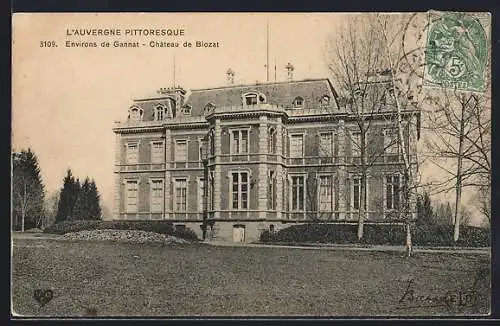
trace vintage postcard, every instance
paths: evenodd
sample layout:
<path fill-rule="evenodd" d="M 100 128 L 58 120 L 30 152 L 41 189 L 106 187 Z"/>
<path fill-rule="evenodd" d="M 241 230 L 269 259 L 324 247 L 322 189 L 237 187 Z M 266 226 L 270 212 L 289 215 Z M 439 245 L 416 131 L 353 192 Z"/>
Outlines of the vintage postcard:
<path fill-rule="evenodd" d="M 66 317 L 287 317 L 487 317 L 491 312 L 491 15 L 487 12 L 430 12 L 404 13 L 14 13 L 12 19 L 12 209 L 11 314 L 13 318 Z"/>

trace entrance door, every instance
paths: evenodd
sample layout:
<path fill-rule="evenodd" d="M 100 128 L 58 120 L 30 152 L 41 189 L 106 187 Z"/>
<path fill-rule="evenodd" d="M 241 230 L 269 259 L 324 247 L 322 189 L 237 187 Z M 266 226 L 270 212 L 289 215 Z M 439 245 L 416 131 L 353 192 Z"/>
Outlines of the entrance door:
<path fill-rule="evenodd" d="M 234 225 L 233 228 L 233 242 L 237 243 L 241 243 L 245 241 L 245 226 L 243 225 Z"/>

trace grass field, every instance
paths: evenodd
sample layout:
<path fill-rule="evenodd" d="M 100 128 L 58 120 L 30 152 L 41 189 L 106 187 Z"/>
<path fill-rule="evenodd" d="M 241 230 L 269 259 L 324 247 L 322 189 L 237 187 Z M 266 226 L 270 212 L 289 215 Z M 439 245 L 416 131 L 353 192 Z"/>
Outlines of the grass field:
<path fill-rule="evenodd" d="M 283 248 L 219 247 L 204 245 L 165 246 L 160 244 L 139 245 L 107 242 L 56 241 L 48 239 L 14 239 L 12 273 L 12 301 L 14 313 L 26 316 L 82 316 L 92 310 L 99 316 L 252 316 L 385 316 L 390 315 L 415 316 L 488 314 L 490 305 L 490 257 L 486 255 L 471 255 L 447 253 L 419 253 L 409 259 L 397 252 L 308 250 Z M 32 295 L 36 288 L 53 289 L 53 299 L 41 307 Z"/>

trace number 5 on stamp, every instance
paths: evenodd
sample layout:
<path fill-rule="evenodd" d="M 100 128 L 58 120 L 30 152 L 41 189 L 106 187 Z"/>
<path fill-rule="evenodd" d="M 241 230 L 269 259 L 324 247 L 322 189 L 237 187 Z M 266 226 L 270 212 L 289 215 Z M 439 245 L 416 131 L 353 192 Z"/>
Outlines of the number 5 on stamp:
<path fill-rule="evenodd" d="M 430 17 L 426 48 L 424 82 L 424 86 L 451 88 L 460 90 L 482 92 L 485 88 L 486 69 L 489 49 L 484 25 L 476 17 L 466 13 L 446 13 L 438 14 L 432 13 Z"/>

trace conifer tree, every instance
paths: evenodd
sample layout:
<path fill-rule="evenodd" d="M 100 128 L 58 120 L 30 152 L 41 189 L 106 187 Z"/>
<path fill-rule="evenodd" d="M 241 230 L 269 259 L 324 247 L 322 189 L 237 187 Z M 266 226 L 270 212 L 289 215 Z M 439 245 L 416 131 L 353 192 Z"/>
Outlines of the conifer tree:
<path fill-rule="evenodd" d="M 63 186 L 60 192 L 60 196 L 58 204 L 58 208 L 56 218 L 56 222 L 60 222 L 69 220 L 73 219 L 73 212 L 80 188 L 78 178 L 76 181 L 70 169 L 68 169 L 67 174 L 63 180 Z"/>
<path fill-rule="evenodd" d="M 97 189 L 97 187 L 95 182 L 92 178 L 92 180 L 89 184 L 89 218 L 95 220 L 99 220 L 102 218 L 101 214 L 100 199 L 100 195 Z"/>
<path fill-rule="evenodd" d="M 91 207 L 90 200 L 91 200 L 90 195 L 90 182 L 88 176 L 84 181 L 79 189 L 78 194 L 73 211 L 73 220 L 85 220 L 89 219 L 90 215 L 90 205 Z"/>

